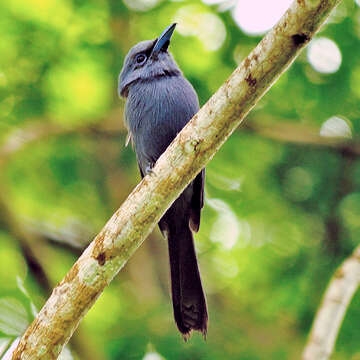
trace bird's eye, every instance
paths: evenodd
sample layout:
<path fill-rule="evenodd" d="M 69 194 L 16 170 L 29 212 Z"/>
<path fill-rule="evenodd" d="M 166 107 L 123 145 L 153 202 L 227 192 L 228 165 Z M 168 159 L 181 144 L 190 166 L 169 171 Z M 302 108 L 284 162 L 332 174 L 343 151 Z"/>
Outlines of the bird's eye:
<path fill-rule="evenodd" d="M 144 54 L 140 54 L 136 56 L 136 62 L 139 64 L 143 63 L 146 59 L 146 56 Z"/>

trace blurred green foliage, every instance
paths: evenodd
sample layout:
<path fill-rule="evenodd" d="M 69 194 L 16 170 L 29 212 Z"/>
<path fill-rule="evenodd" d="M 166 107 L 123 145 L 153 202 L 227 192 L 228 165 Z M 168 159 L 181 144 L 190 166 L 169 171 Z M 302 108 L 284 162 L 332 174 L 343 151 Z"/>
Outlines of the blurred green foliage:
<path fill-rule="evenodd" d="M 196 244 L 209 305 L 210 322 L 207 342 L 195 334 L 187 344 L 183 343 L 173 322 L 168 286 L 168 265 L 166 245 L 157 230 L 143 245 L 86 316 L 70 345 L 77 359 L 298 359 L 304 346 L 315 313 L 327 283 L 338 265 L 349 255 L 360 239 L 360 162 L 357 155 L 345 147 L 334 148 L 293 140 L 310 129 L 317 134 L 329 118 L 335 117 L 335 135 L 357 138 L 360 130 L 360 8 L 353 0 L 344 0 L 318 36 L 333 40 L 341 52 L 341 66 L 333 73 L 320 73 L 311 65 L 306 49 L 247 118 L 245 128 L 240 128 L 222 148 L 207 168 L 206 203 Z M 246 35 L 235 22 L 228 1 L 214 1 L 212 6 L 199 1 L 113 0 L 12 0 L 0 3 L 0 322 L 2 337 L 17 336 L 17 331 L 6 332 L 7 316 L 13 314 L 12 326 L 17 330 L 33 317 L 32 309 L 41 307 L 53 286 L 64 276 L 83 248 L 101 228 L 139 180 L 135 158 L 131 149 L 124 147 L 126 132 L 122 118 L 124 103 L 117 95 L 117 77 L 127 50 L 138 41 L 156 37 L 172 21 L 180 23 L 171 43 L 171 51 L 188 79 L 192 82 L 203 105 L 262 37 Z M 360 359 L 360 299 L 358 291 L 349 308 L 338 339 L 333 359 Z M 263 126 L 274 129 L 284 141 L 256 130 Z"/>

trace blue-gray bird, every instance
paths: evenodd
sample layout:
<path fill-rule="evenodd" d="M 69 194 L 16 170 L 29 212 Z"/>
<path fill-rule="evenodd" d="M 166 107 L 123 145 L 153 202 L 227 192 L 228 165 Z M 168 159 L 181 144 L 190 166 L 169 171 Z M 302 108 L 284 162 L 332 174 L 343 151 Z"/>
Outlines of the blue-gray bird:
<path fill-rule="evenodd" d="M 119 94 L 126 99 L 125 120 L 129 133 L 129 138 L 134 145 L 140 172 L 142 177 L 149 173 L 157 160 L 180 131 L 199 109 L 198 97 L 192 86 L 184 77 L 168 49 L 176 24 L 172 24 L 155 40 L 142 41 L 131 48 L 125 59 L 119 78 Z M 174 315 L 177 326 L 186 341 L 193 329 L 199 331 L 206 335 L 208 317 L 205 297 L 201 282 L 193 240 L 193 232 L 199 231 L 201 210 L 204 202 L 204 186 L 205 170 L 202 170 L 173 204 L 160 220 L 159 225 L 161 231 L 168 241 L 171 276 L 171 287 Z"/>

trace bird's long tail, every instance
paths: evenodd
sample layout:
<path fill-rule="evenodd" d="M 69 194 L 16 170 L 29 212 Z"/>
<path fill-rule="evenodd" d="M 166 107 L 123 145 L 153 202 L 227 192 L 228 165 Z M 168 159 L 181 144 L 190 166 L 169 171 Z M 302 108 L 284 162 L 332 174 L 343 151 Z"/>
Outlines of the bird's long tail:
<path fill-rule="evenodd" d="M 194 245 L 192 232 L 187 222 L 180 227 L 174 228 L 170 226 L 167 236 L 168 240 L 171 276 L 171 286 L 174 315 L 176 323 L 185 340 L 187 340 L 192 330 L 196 330 L 201 332 L 206 337 L 208 316 L 207 311 L 206 302 L 202 286 L 200 276 Z"/>

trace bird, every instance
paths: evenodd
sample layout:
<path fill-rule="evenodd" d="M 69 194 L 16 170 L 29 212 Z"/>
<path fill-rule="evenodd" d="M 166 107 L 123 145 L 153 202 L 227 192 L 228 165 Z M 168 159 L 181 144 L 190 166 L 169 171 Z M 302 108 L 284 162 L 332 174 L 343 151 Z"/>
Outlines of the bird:
<path fill-rule="evenodd" d="M 159 37 L 153 40 L 145 40 L 133 46 L 126 56 L 119 76 L 118 87 L 119 95 L 126 100 L 124 115 L 125 123 L 128 130 L 128 136 L 126 144 L 131 141 L 135 150 L 141 177 L 151 174 L 154 164 L 176 136 L 199 109 L 199 102 L 197 94 L 190 83 L 185 77 L 169 51 L 170 41 L 176 26 L 175 22 L 165 29 Z M 198 331 L 206 338 L 208 323 L 208 316 L 206 300 L 202 284 L 195 250 L 193 232 L 199 232 L 201 210 L 204 205 L 204 193 L 205 169 L 203 169 L 187 187 L 166 212 L 160 220 L 158 224 L 163 236 L 167 239 L 170 265 L 171 291 L 175 323 L 186 342 L 193 330 Z"/>

